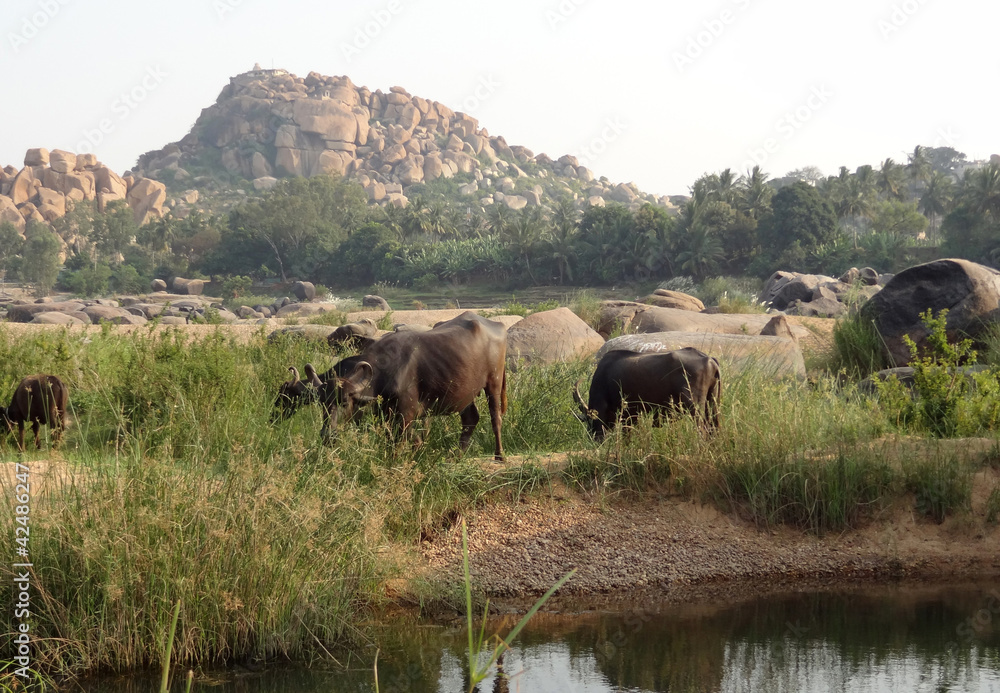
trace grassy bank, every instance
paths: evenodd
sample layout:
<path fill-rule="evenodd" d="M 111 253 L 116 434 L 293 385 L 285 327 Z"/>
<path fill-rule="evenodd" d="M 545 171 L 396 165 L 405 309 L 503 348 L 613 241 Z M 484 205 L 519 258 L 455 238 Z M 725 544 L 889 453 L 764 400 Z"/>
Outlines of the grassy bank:
<path fill-rule="evenodd" d="M 773 381 L 759 370 L 727 374 L 720 433 L 706 440 L 687 419 L 659 429 L 644 421 L 596 446 L 573 415 L 571 384 L 593 370 L 587 363 L 520 369 L 508 375 L 510 403 L 503 434 L 507 453 L 527 461 L 501 467 L 481 458 L 493 455 L 487 416 L 483 418 L 467 457 L 457 454 L 458 416 L 431 419 L 419 450 L 391 442 L 386 423 L 371 417 L 344 431 L 335 447 L 319 447 L 319 411 L 312 407 L 277 425 L 269 421 L 274 394 L 289 365 L 310 361 L 323 371 L 335 361 L 324 344 L 289 339 L 269 344 L 263 332 L 246 343 L 227 338 L 223 330 L 193 343 L 182 332 L 46 332 L 15 339 L 0 325 L 0 397 L 8 398 L 20 376 L 37 371 L 58 374 L 70 387 L 73 422 L 59 451 L 18 454 L 7 445 L 3 459 L 48 472 L 32 486 L 30 556 L 35 570 L 32 623 L 36 662 L 52 674 L 156 666 L 174 604 L 182 604 L 174 657 L 183 664 L 221 662 L 283 655 L 296 658 L 323 656 L 325 645 L 358 635 L 351 623 L 384 600 L 385 581 L 401 572 L 387 546 L 416 543 L 422 535 L 447 526 L 478 503 L 547 492 L 555 476 L 589 493 L 669 492 L 712 501 L 763 526 L 786 522 L 817 532 L 845 529 L 871 518 L 888 501 L 910 493 L 929 518 L 963 510 L 974 465 L 950 454 L 886 457 L 878 441 L 911 430 L 882 405 L 824 377 L 816 384 Z M 570 452 L 566 468 L 550 472 L 531 462 L 533 454 Z M 14 547 L 14 503 L 0 504 L 5 545 Z M 10 561 L 3 561 L 0 601 L 12 604 Z M 12 474 L 6 474 L 3 490 L 12 499 Z"/>

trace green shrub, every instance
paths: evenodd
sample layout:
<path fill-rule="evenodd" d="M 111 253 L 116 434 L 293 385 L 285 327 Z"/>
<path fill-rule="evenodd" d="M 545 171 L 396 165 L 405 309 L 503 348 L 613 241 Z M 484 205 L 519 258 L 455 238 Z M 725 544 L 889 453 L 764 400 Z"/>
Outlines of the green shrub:
<path fill-rule="evenodd" d="M 243 275 L 230 276 L 223 280 L 221 287 L 221 292 L 224 299 L 237 299 L 249 293 L 252 287 L 252 282 L 251 278 Z"/>

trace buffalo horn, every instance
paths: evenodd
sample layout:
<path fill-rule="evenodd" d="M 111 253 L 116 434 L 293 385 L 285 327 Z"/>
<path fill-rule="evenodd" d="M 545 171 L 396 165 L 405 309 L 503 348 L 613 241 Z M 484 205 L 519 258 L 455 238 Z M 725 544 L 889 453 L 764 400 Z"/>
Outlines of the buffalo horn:
<path fill-rule="evenodd" d="M 582 379 L 577 381 L 574 386 L 574 399 L 578 404 L 581 411 L 582 411 L 586 418 L 591 419 L 597 419 L 597 411 L 590 409 L 584 401 L 579 389 L 579 385 Z"/>
<path fill-rule="evenodd" d="M 293 377 L 291 382 L 293 385 L 299 382 L 300 378 L 299 373 L 296 367 L 292 366 L 287 369 L 291 372 Z"/>
<path fill-rule="evenodd" d="M 306 375 L 310 382 L 313 386 L 318 388 L 322 386 L 322 382 L 317 374 L 315 369 L 311 363 L 307 363 L 305 366 L 305 371 Z"/>

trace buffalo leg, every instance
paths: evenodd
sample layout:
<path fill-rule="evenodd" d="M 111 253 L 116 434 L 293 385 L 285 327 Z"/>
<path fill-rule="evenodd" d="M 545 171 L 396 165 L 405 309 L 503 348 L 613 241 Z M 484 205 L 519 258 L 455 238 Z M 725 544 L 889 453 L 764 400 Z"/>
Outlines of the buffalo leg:
<path fill-rule="evenodd" d="M 502 410 L 503 406 L 502 399 L 502 395 L 494 395 L 491 390 L 487 388 L 487 396 L 488 404 L 495 441 L 495 461 L 500 462 L 504 461 L 504 456 L 501 439 Z"/>
<path fill-rule="evenodd" d="M 33 431 L 36 449 L 40 450 L 41 446 L 40 439 L 40 432 L 41 424 L 39 420 L 35 420 L 32 425 L 32 431 Z"/>
<path fill-rule="evenodd" d="M 462 424 L 462 431 L 459 443 L 460 448 L 464 453 L 471 443 L 471 438 L 480 418 L 478 410 L 474 402 L 459 412 L 460 417 Z"/>

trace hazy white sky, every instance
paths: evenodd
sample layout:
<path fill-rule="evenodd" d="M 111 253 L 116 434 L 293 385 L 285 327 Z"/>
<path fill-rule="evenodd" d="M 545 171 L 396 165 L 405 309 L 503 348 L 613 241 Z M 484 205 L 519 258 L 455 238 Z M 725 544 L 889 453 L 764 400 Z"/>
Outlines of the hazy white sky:
<path fill-rule="evenodd" d="M 996 29 L 1000 24 L 1000 3 L 969 0 L 839 0 L 723 0 L 704 2 L 650 2 L 595 0 L 394 0 L 307 2 L 296 0 L 175 0 L 168 3 L 111 0 L 6 0 L 0 22 L 0 62 L 4 76 L 0 163 L 21 166 L 26 148 L 94 149 L 100 159 L 120 172 L 131 167 L 141 153 L 180 139 L 233 75 L 260 63 L 304 76 L 310 71 L 351 77 L 355 84 L 386 91 L 393 85 L 474 115 L 491 133 L 552 157 L 574 152 L 596 173 L 616 182 L 634 180 L 646 192 L 684 194 L 699 175 L 729 167 L 742 171 L 757 161 L 773 176 L 810 164 L 830 173 L 891 157 L 902 163 L 915 144 L 953 146 L 975 160 L 999 152 Z"/>

